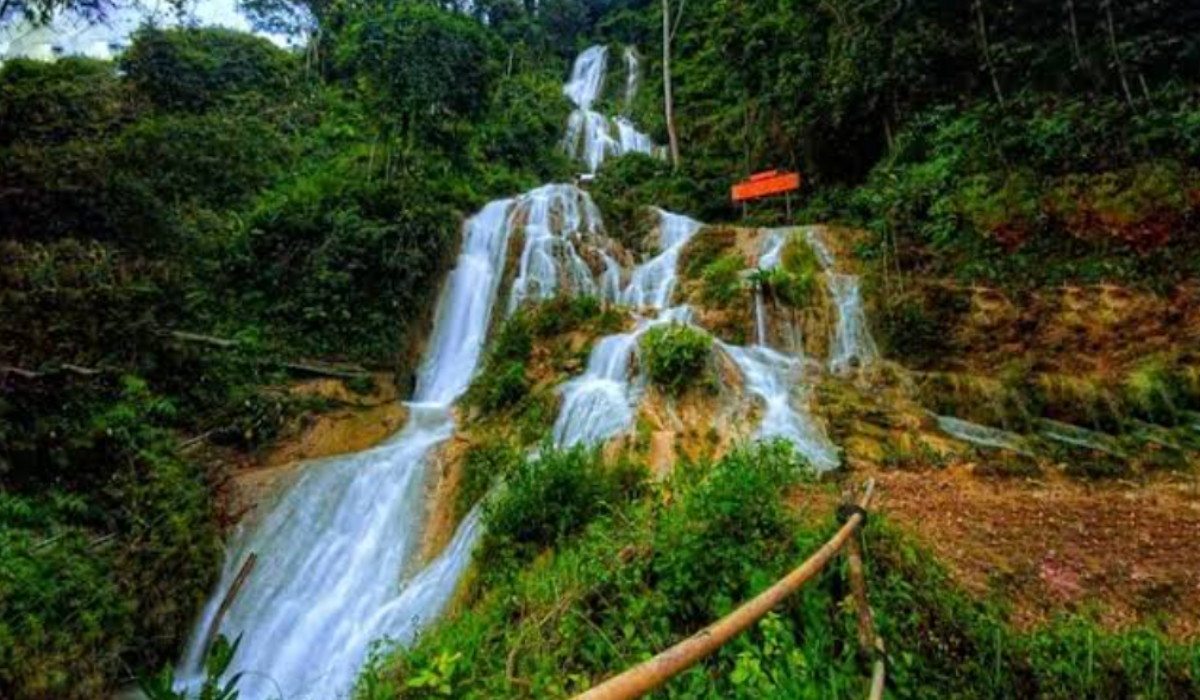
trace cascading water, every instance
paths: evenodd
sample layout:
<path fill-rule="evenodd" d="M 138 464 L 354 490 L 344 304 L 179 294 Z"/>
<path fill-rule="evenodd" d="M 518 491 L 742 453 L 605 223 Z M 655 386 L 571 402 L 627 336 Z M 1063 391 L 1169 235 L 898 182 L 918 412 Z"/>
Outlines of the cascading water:
<path fill-rule="evenodd" d="M 633 270 L 628 285 L 619 297 L 623 302 L 655 314 L 655 318 L 639 318 L 634 331 L 611 335 L 601 339 L 592 351 L 584 374 L 564 384 L 562 388 L 563 404 L 553 430 L 554 441 L 559 445 L 596 444 L 627 429 L 632 424 L 638 389 L 632 382 L 632 363 L 640 336 L 652 326 L 673 321 L 686 321 L 691 311 L 685 306 L 667 309 L 676 281 L 676 265 L 680 250 L 702 225 L 698 222 L 685 216 L 658 210 L 660 253 Z"/>
<path fill-rule="evenodd" d="M 793 400 L 794 388 L 803 386 L 799 379 L 804 367 L 801 359 L 775 351 L 761 344 L 747 348 L 720 343 L 719 347 L 732 359 L 742 373 L 747 391 L 759 397 L 763 402 L 765 409 L 756 436 L 761 439 L 782 438 L 788 440 L 819 472 L 835 468 L 839 462 L 837 450 L 817 423 L 802 409 L 797 409 L 796 404 L 803 405 L 804 397 L 798 402 Z"/>
<path fill-rule="evenodd" d="M 600 214 L 589 194 L 571 185 L 553 184 L 538 188 L 519 197 L 511 217 L 515 224 L 523 221 L 524 245 L 509 302 L 510 313 L 527 300 L 547 299 L 556 294 L 564 277 L 570 282 L 572 292 L 579 294 L 596 294 L 600 291 L 591 270 L 581 256 L 574 240 L 599 234 L 604 229 Z M 613 285 L 610 266 L 602 279 L 602 284 Z"/>
<path fill-rule="evenodd" d="M 771 229 L 766 232 L 757 264 L 758 270 L 763 271 L 775 269 L 780 265 L 783 249 L 788 239 L 790 229 Z M 754 293 L 756 340 L 759 345 L 769 345 L 768 334 L 767 314 L 764 301 L 762 285 L 755 285 Z M 803 346 L 794 336 L 791 345 L 797 349 Z"/>
<path fill-rule="evenodd" d="M 230 637 L 244 635 L 235 666 L 248 673 L 241 682 L 241 697 L 251 700 L 277 696 L 335 697 L 348 693 L 372 643 L 385 637 L 408 642 L 422 623 L 439 614 L 453 592 L 453 583 L 468 564 L 471 546 L 479 527 L 475 514 L 463 521 L 450 546 L 428 567 L 411 572 L 424 517 L 425 464 L 431 451 L 453 434 L 452 402 L 465 390 L 480 358 L 505 261 L 513 200 L 492 202 L 467 223 L 462 253 L 441 294 L 430 346 L 421 367 L 409 422 L 399 434 L 375 449 L 307 465 L 259 526 L 236 537 L 216 592 L 197 625 L 183 663 L 186 676 L 200 673 L 204 641 L 221 602 L 250 551 L 258 555 L 258 564 L 221 622 L 220 631 Z"/>
<path fill-rule="evenodd" d="M 244 560 L 254 551 L 258 564 L 220 623 L 220 633 L 244 638 L 233 670 L 244 671 L 240 696 L 248 700 L 272 697 L 338 697 L 348 694 L 372 644 L 385 638 L 406 644 L 444 608 L 467 565 L 482 523 L 476 510 L 463 520 L 448 547 L 424 568 L 414 562 L 424 518 L 425 466 L 433 450 L 454 434 L 453 402 L 464 392 L 478 366 L 499 291 L 511 235 L 523 234 L 523 246 L 507 307 L 511 312 L 523 303 L 561 293 L 596 294 L 607 301 L 627 303 L 650 315 L 638 318 L 635 330 L 602 338 L 592 352 L 585 373 L 562 386 L 563 407 L 552 432 L 558 445 L 596 444 L 630 427 L 641 386 L 634 383 L 633 366 L 639 336 L 656 324 L 692 321 L 688 306 L 669 306 L 676 283 L 679 252 L 702 225 L 686 217 L 660 210 L 659 254 L 633 269 L 623 290 L 621 265 L 601 246 L 588 247 L 603 269 L 595 276 L 580 247 L 597 240 L 603 229 L 600 214 L 588 194 L 571 185 L 545 185 L 514 199 L 493 201 L 466 223 L 462 253 L 442 292 L 406 428 L 380 446 L 357 454 L 318 461 L 303 468 L 257 527 L 246 527 L 234 540 L 216 592 L 200 617 L 182 663 L 184 676 L 194 680 L 200 674 L 208 631 Z M 719 345 L 744 374 L 748 391 L 763 400 L 766 409 L 757 436 L 787 438 L 821 470 L 837 465 L 836 451 L 818 427 L 791 399 L 803 362 L 761 344 L 750 348 Z M 564 92 L 579 106 L 568 125 L 568 145 L 584 143 L 580 156 L 594 170 L 608 154 L 652 149 L 649 139 L 620 119 L 614 125 L 590 108 L 600 94 L 608 50 L 595 46 L 579 56 Z M 627 50 L 627 105 L 636 89 L 637 56 Z M 840 332 L 861 346 L 861 336 Z M 762 262 L 778 255 L 782 242 Z"/>
<path fill-rule="evenodd" d="M 626 80 L 623 110 L 625 114 L 630 114 L 640 81 L 640 62 L 634 48 L 626 46 L 624 50 L 624 58 L 626 70 Z"/>
<path fill-rule="evenodd" d="M 826 284 L 838 313 L 828 360 L 831 372 L 844 375 L 856 367 L 864 367 L 878 360 L 879 354 L 870 332 L 862 302 L 859 276 L 836 272 L 836 260 L 831 249 L 822 238 L 817 229 L 809 228 L 805 230 L 806 238 L 825 271 Z"/>
<path fill-rule="evenodd" d="M 660 253 L 634 270 L 629 283 L 622 296 L 623 302 L 638 308 L 644 307 L 658 311 L 667 308 L 677 280 L 676 270 L 679 254 L 688 241 L 701 227 L 700 223 L 685 216 L 658 210 L 659 222 Z"/>
<path fill-rule="evenodd" d="M 654 146 L 649 136 L 641 132 L 625 117 L 610 118 L 592 109 L 603 91 L 607 71 L 608 47 L 599 45 L 589 48 L 580 54 L 575 61 L 570 79 L 564 88 L 564 93 L 576 106 L 569 119 L 563 143 L 568 154 L 583 161 L 591 173 L 595 173 L 606 158 L 632 152 L 654 153 Z M 631 104 L 637 90 L 639 65 L 635 53 L 627 48 L 625 58 L 628 74 L 625 87 L 625 110 Z"/>

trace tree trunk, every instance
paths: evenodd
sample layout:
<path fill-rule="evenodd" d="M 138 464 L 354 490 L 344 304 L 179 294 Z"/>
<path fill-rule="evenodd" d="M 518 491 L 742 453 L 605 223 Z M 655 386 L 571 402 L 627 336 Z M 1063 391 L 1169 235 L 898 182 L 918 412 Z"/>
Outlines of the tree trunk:
<path fill-rule="evenodd" d="M 1133 104 L 1132 93 L 1126 76 L 1124 64 L 1119 52 L 1116 39 L 1115 26 L 1112 11 L 1112 0 L 1106 0 L 1104 4 L 1106 15 L 1110 48 L 1117 68 L 1120 81 L 1128 105 L 1132 108 Z"/>
<path fill-rule="evenodd" d="M 982 6 L 984 0 L 975 0 L 974 3 L 976 13 L 978 37 L 984 57 L 986 66 L 990 75 L 993 88 L 999 103 L 1003 108 L 1005 102 L 991 56 L 990 48 Z"/>
<path fill-rule="evenodd" d="M 665 116 L 669 139 L 669 147 L 673 168 L 678 169 L 680 162 L 680 156 L 674 118 L 673 95 L 671 79 L 670 59 L 671 55 L 671 25 L 669 0 L 662 0 L 663 26 L 663 75 Z"/>

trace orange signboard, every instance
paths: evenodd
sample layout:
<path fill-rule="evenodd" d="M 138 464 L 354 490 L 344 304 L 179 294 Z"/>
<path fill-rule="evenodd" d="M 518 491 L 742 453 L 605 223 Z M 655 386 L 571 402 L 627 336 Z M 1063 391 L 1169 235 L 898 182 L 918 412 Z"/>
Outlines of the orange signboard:
<path fill-rule="evenodd" d="M 747 180 L 734 184 L 732 188 L 732 198 L 734 202 L 741 202 L 793 191 L 799 189 L 801 181 L 800 175 L 796 173 L 789 173 L 771 170 L 754 174 Z"/>

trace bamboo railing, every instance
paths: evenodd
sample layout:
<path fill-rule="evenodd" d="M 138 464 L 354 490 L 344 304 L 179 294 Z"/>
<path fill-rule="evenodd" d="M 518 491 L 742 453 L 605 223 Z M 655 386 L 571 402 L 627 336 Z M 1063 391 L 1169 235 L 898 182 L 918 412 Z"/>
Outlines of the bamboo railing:
<path fill-rule="evenodd" d="M 859 643 L 863 653 L 875 655 L 869 698 L 882 698 L 885 674 L 882 640 L 875 634 L 873 620 L 867 601 L 861 547 L 854 535 L 865 523 L 866 513 L 874 493 L 874 480 L 869 480 L 857 506 L 830 540 L 800 565 L 774 584 L 721 619 L 646 661 L 602 682 L 583 693 L 574 696 L 573 700 L 635 700 L 660 687 L 672 678 L 698 663 L 755 623 L 818 574 L 847 544 L 851 586 L 859 616 Z"/>

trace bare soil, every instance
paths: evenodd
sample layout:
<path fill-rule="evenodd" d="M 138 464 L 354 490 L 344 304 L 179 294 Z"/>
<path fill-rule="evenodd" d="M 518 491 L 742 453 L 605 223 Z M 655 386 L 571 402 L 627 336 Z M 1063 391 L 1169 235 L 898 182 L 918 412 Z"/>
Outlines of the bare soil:
<path fill-rule="evenodd" d="M 1084 481 L 1057 476 L 1031 480 L 980 477 L 974 474 L 974 465 L 961 464 L 937 471 L 874 470 L 880 496 L 876 508 L 919 537 L 949 568 L 966 588 L 980 595 L 994 595 L 1011 605 L 1013 623 L 1026 628 L 1044 623 L 1067 610 L 1093 615 L 1100 624 L 1113 629 L 1146 622 L 1158 622 L 1176 639 L 1200 637 L 1200 490 L 1194 476 L 1166 476 L 1142 483 Z"/>

